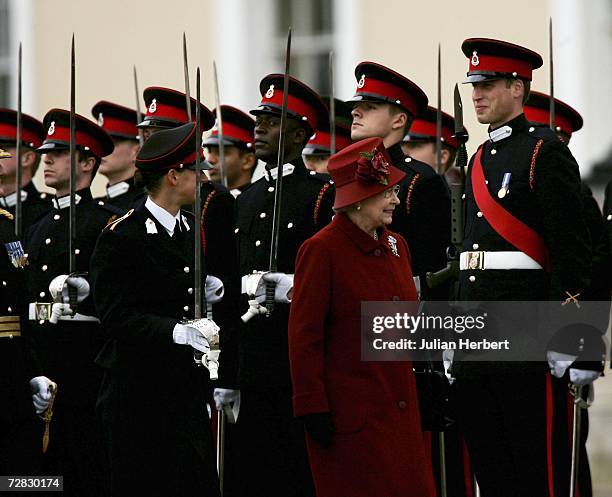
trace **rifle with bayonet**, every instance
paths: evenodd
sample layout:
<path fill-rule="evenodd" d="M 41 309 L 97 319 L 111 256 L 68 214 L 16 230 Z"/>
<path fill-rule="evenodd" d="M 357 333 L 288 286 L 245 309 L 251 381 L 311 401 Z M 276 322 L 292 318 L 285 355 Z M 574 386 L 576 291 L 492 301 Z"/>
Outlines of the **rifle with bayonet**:
<path fill-rule="evenodd" d="M 133 75 L 135 92 L 136 104 L 136 108 L 137 114 L 136 121 L 137 127 L 140 123 L 142 118 L 140 103 L 140 95 L 137 74 L 137 70 L 135 64 L 133 67 Z M 144 143 L 144 134 L 142 128 L 138 128 L 138 139 L 140 148 Z"/>
<path fill-rule="evenodd" d="M 22 156 L 22 135 L 23 131 L 22 108 L 22 45 L 20 42 L 18 53 L 18 93 L 17 120 L 16 156 L 16 195 L 15 214 L 14 218 L 15 222 L 15 233 L 17 240 L 21 240 L 22 230 L 22 200 L 21 196 L 22 188 L 22 166 L 21 162 Z"/>
<path fill-rule="evenodd" d="M 463 196 L 465 188 L 465 169 L 468 161 L 467 150 L 465 144 L 468 138 L 468 134 L 463 124 L 463 110 L 461 97 L 456 83 L 454 92 L 455 131 L 454 136 L 459 141 L 459 147 L 456 158 L 455 166 L 460 168 L 460 180 L 450 186 L 451 194 L 451 241 L 452 245 L 447 249 L 447 264 L 445 268 L 434 273 L 430 272 L 426 274 L 427 283 L 430 288 L 434 288 L 445 283 L 450 280 L 457 280 L 459 272 L 459 255 L 462 249 L 464 228 L 463 211 Z"/>

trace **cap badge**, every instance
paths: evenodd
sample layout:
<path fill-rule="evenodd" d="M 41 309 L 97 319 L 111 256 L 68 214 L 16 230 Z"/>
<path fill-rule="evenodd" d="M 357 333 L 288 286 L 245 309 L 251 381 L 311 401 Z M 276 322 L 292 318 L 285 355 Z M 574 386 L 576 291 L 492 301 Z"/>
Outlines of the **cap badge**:
<path fill-rule="evenodd" d="M 98 116 L 98 125 L 102 127 L 104 124 L 104 117 L 102 112 L 100 112 Z"/>
<path fill-rule="evenodd" d="M 272 84 L 266 92 L 265 95 L 266 98 L 272 98 L 274 94 L 274 85 Z"/>
<path fill-rule="evenodd" d="M 473 66 L 478 66 L 479 64 L 479 58 L 477 52 L 478 51 L 474 51 L 471 60 L 471 62 Z"/>
<path fill-rule="evenodd" d="M 50 136 L 54 134 L 55 132 L 55 121 L 52 121 L 50 124 L 47 135 Z"/>
<path fill-rule="evenodd" d="M 363 88 L 365 85 L 365 74 L 362 74 L 361 77 L 358 82 L 357 87 L 359 88 Z"/>
<path fill-rule="evenodd" d="M 155 113 L 157 109 L 157 104 L 156 99 L 153 99 L 148 109 L 149 113 Z"/>

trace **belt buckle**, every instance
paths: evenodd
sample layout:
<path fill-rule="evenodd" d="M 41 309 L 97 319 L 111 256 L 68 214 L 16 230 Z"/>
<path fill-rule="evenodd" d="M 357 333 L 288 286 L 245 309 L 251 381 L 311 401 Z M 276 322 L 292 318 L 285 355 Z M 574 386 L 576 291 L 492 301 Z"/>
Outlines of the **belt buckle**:
<path fill-rule="evenodd" d="M 38 321 L 46 321 L 50 319 L 52 310 L 52 303 L 44 303 L 34 302 L 35 310 L 35 319 Z"/>
<path fill-rule="evenodd" d="M 467 266 L 469 270 L 484 270 L 484 251 L 467 251 L 468 257 Z"/>

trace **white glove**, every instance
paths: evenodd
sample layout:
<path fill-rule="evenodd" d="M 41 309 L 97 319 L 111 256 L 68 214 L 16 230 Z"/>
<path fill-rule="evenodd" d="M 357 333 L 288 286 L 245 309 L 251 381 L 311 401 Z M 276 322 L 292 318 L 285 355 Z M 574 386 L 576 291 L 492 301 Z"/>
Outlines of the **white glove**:
<path fill-rule="evenodd" d="M 32 400 L 37 414 L 44 412 L 48 407 L 52 397 L 51 387 L 56 388 L 57 385 L 48 378 L 44 376 L 38 376 L 33 378 L 29 382 L 32 393 Z"/>
<path fill-rule="evenodd" d="M 238 417 L 240 406 L 241 396 L 239 390 L 219 388 L 215 388 L 213 395 L 217 411 L 223 410 L 227 416 L 227 420 L 231 423 L 235 423 Z"/>
<path fill-rule="evenodd" d="M 78 276 L 61 275 L 54 278 L 49 285 L 49 291 L 51 295 L 56 302 L 69 303 L 69 293 L 68 286 L 75 288 L 77 292 L 77 302 L 80 303 L 88 297 L 90 292 L 90 288 L 89 284 L 85 278 Z"/>
<path fill-rule="evenodd" d="M 224 285 L 222 281 L 218 278 L 211 275 L 207 275 L 205 285 L 205 292 L 206 302 L 212 304 L 217 303 L 221 301 L 224 295 Z"/>
<path fill-rule="evenodd" d="M 202 362 L 209 371 L 209 376 L 212 381 L 217 380 L 218 378 L 219 361 L 220 349 L 216 348 L 217 349 L 210 349 L 202 358 Z"/>
<path fill-rule="evenodd" d="M 53 303 L 51 314 L 48 321 L 52 324 L 57 324 L 60 317 L 65 316 L 70 316 L 74 313 L 68 303 Z"/>
<path fill-rule="evenodd" d="M 442 354 L 444 370 L 446 376 L 448 380 L 451 385 L 454 383 L 455 379 L 449 371 L 453 363 L 454 357 L 454 349 L 445 349 Z"/>
<path fill-rule="evenodd" d="M 293 288 L 293 283 L 294 275 L 277 272 L 255 272 L 251 274 L 243 276 L 242 281 L 243 292 L 252 297 L 260 303 L 264 303 L 266 299 L 266 283 L 275 283 L 275 302 L 284 303 L 290 303 L 291 299 L 289 295 Z"/>
<path fill-rule="evenodd" d="M 601 372 L 589 370 L 570 368 L 569 370 L 570 382 L 575 385 L 580 386 L 591 384 L 598 378 L 601 376 Z"/>
<path fill-rule="evenodd" d="M 182 324 L 180 323 L 176 324 L 173 330 L 173 339 L 174 343 L 182 345 L 188 345 L 197 350 L 206 354 L 213 343 L 218 344 L 218 337 L 219 327 L 211 320 L 204 318 L 203 319 L 193 320 Z"/>
<path fill-rule="evenodd" d="M 547 360 L 549 365 L 550 371 L 552 375 L 558 378 L 562 378 L 564 375 L 568 367 L 576 360 L 577 356 L 561 353 L 554 351 L 547 351 Z"/>

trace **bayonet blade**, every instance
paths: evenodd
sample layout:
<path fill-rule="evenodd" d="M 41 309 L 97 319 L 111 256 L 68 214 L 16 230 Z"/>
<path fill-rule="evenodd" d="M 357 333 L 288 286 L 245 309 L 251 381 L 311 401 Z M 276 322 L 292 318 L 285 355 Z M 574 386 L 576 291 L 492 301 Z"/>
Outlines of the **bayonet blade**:
<path fill-rule="evenodd" d="M 195 279 L 194 286 L 194 295 L 195 301 L 194 305 L 195 319 L 202 318 L 202 245 L 201 222 L 202 209 L 201 196 L 201 161 L 200 157 L 201 149 L 201 138 L 202 134 L 201 129 L 200 94 L 200 68 L 198 67 L 196 73 L 196 100 L 197 104 L 196 109 L 196 190 L 194 211 L 195 243 L 195 260 L 194 275 Z"/>
<path fill-rule="evenodd" d="M 217 128 L 219 144 L 219 169 L 222 183 L 227 189 L 228 185 L 225 165 L 224 144 L 222 113 L 219 90 L 217 69 L 215 61 L 213 61 L 214 85 Z"/>
<path fill-rule="evenodd" d="M 552 130 L 555 131 L 555 111 L 554 88 L 554 68 L 553 45 L 553 27 L 552 16 L 549 19 L 549 82 L 550 86 L 549 91 L 549 116 L 550 118 L 549 125 Z"/>
<path fill-rule="evenodd" d="M 438 174 L 442 174 L 441 154 L 442 146 L 442 131 L 441 96 L 441 47 L 439 42 L 438 47 L 437 84 L 437 98 L 436 121 L 436 170 Z"/>
<path fill-rule="evenodd" d="M 183 32 L 183 54 L 184 76 L 185 86 L 186 108 L 188 121 L 192 121 L 191 103 L 189 81 L 189 71 L 187 49 L 187 45 L 185 32 Z"/>
<path fill-rule="evenodd" d="M 16 149 L 16 191 L 15 220 L 15 234 L 17 239 L 21 239 L 22 229 L 22 201 L 21 197 L 22 167 L 21 163 L 22 153 L 22 134 L 23 130 L 22 113 L 22 45 L 20 41 L 18 52 L 18 77 L 17 100 L 17 126 Z"/>

